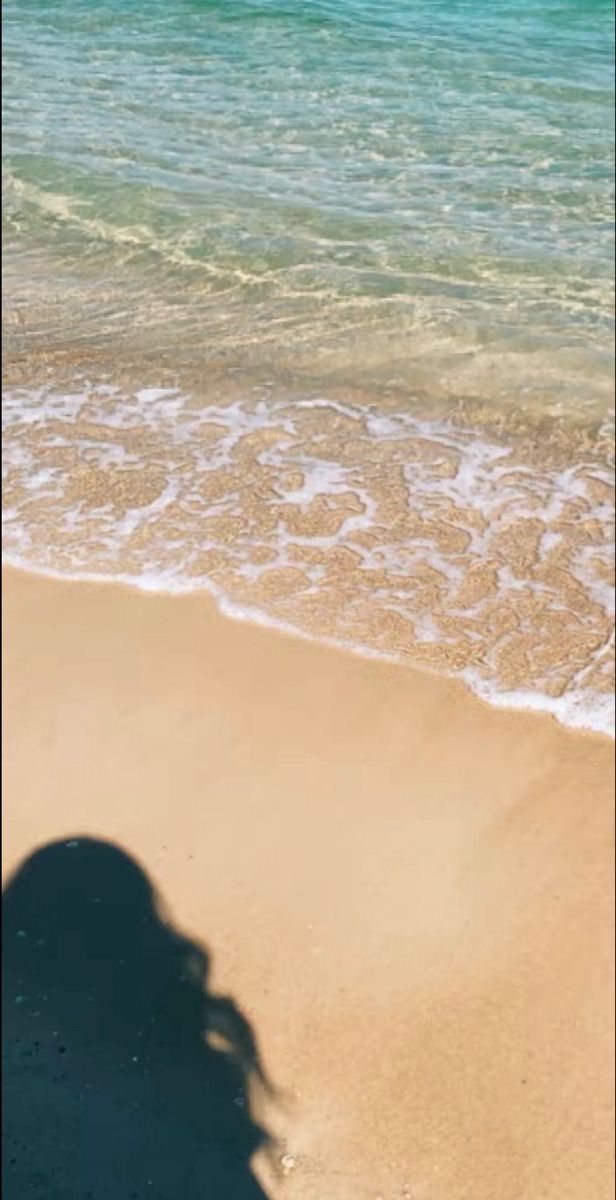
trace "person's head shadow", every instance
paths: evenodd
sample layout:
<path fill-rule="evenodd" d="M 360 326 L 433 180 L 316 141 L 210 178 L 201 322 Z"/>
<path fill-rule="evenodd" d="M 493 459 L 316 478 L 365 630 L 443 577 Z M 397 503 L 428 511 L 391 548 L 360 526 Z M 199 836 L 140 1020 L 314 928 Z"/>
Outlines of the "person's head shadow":
<path fill-rule="evenodd" d="M 201 946 L 179 934 L 163 916 L 153 884 L 130 856 L 113 844 L 84 837 L 44 845 L 22 864 L 3 889 L 4 1182 L 10 1198 L 32 1195 L 55 1200 L 266 1200 L 250 1166 L 253 1154 L 269 1140 L 253 1116 L 253 1085 L 266 1085 L 251 1027 L 232 1001 L 208 991 L 209 956 Z"/>

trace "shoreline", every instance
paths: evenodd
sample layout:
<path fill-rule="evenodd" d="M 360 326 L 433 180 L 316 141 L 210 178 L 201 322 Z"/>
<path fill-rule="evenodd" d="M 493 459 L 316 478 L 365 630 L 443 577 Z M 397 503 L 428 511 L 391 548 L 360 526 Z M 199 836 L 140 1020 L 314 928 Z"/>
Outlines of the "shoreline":
<path fill-rule="evenodd" d="M 259 1167 L 272 1200 L 370 1200 L 408 1196 L 415 1200 L 517 1199 L 604 1200 L 611 1194 L 612 1102 L 612 744 L 603 735 L 565 729 L 546 715 L 493 708 L 447 677 L 359 656 L 222 616 L 204 594 L 173 597 L 4 569 L 5 803 L 4 875 L 37 845 L 77 833 L 110 838 L 144 864 L 180 929 L 204 941 L 212 952 L 215 988 L 233 996 L 254 1025 L 269 1074 L 289 1101 L 266 1106 L 265 1120 L 294 1164 L 278 1182 Z"/>
<path fill-rule="evenodd" d="M 496 692 L 488 698 L 484 693 L 490 688 L 481 681 L 471 681 L 464 671 L 457 673 L 425 664 L 417 664 L 392 654 L 324 635 L 312 634 L 298 626 L 287 624 L 258 609 L 241 607 L 213 584 L 209 587 L 201 581 L 193 587 L 187 585 L 165 590 L 142 582 L 136 577 L 74 572 L 55 572 L 43 567 L 19 563 L 8 555 L 3 559 L 2 572 L 33 577 L 63 584 L 84 585 L 88 587 L 105 586 L 169 600 L 200 599 L 208 606 L 213 605 L 218 617 L 225 621 L 248 625 L 284 637 L 364 660 L 380 662 L 396 669 L 443 679 L 463 688 L 464 692 L 490 709 L 547 718 L 563 730 L 578 734 L 601 738 L 613 743 L 616 736 L 614 724 L 614 693 L 604 693 L 606 711 L 609 715 L 606 726 L 563 720 L 548 705 L 550 698 L 534 692 Z M 563 697 L 557 697 L 556 702 L 562 701 Z M 524 697 L 516 704 L 518 696 Z"/>

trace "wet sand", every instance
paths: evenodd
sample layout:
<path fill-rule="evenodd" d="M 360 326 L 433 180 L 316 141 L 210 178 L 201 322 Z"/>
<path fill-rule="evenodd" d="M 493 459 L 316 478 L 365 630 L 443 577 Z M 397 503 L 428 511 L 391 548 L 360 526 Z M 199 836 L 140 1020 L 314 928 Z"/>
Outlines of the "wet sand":
<path fill-rule="evenodd" d="M 280 1141 L 274 1158 L 288 1157 L 277 1178 L 265 1161 L 257 1165 L 268 1196 L 305 1200 L 603 1200 L 612 1195 L 612 743 L 600 737 L 567 732 L 547 717 L 491 710 L 448 679 L 359 658 L 222 618 L 205 597 L 170 598 L 6 572 L 4 576 L 4 873 L 48 840 L 81 833 L 113 840 L 146 868 L 179 928 L 206 944 L 212 956 L 212 988 L 232 996 L 254 1027 L 270 1076 L 281 1091 L 259 1114 Z"/>

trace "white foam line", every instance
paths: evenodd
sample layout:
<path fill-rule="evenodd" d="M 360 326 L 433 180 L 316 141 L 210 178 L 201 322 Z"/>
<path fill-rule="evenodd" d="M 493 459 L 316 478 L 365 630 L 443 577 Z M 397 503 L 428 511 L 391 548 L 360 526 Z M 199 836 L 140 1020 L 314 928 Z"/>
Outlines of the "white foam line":
<path fill-rule="evenodd" d="M 166 484 L 151 503 L 131 505 L 121 516 L 110 502 L 82 511 L 83 500 L 71 500 L 72 507 L 56 518 L 59 534 L 79 530 L 87 519 L 95 521 L 94 545 L 109 557 L 110 574 L 87 570 L 88 543 L 80 548 L 84 568 L 53 570 L 53 540 L 39 542 L 46 562 L 31 563 L 36 541 L 15 505 L 5 511 L 6 563 L 47 576 L 97 582 L 116 581 L 145 591 L 169 593 L 208 592 L 225 614 L 387 662 L 407 662 L 402 657 L 344 637 L 317 638 L 294 625 L 267 615 L 260 607 L 239 605 L 206 575 L 194 576 L 199 553 L 221 548 L 205 537 L 199 520 L 220 515 L 240 518 L 237 541 L 223 546 L 237 576 L 253 581 L 272 569 L 298 566 L 292 550 L 305 546 L 327 552 L 343 545 L 358 559 L 357 571 L 383 571 L 405 576 L 412 590 L 415 570 L 427 567 L 443 587 L 449 615 L 471 621 L 480 617 L 479 608 L 457 604 L 456 594 L 465 577 L 468 554 L 495 567 L 504 602 L 529 586 L 553 612 L 565 612 L 560 593 L 540 578 L 521 578 L 495 554 L 490 542 L 495 530 L 507 533 L 511 519 L 559 521 L 571 500 L 583 516 L 591 515 L 601 528 L 601 540 L 574 550 L 570 570 L 589 598 L 608 615 L 613 611 L 612 590 L 602 575 L 609 552 L 609 505 L 586 495 L 585 480 L 589 473 L 600 484 L 607 480 L 592 464 L 580 464 L 562 471 L 537 470 L 511 459 L 511 448 L 485 442 L 477 431 L 457 429 L 447 421 L 418 419 L 406 411 L 389 415 L 323 398 L 275 399 L 196 406 L 175 388 L 144 388 L 131 396 L 86 382 L 68 396 L 54 391 L 52 386 L 13 390 L 4 396 L 3 425 L 13 435 L 2 466 L 5 473 L 16 472 L 26 493 L 34 491 L 39 502 L 62 500 L 62 469 L 46 465 L 48 450 L 69 447 L 84 465 L 122 466 L 137 458 L 119 439 L 141 428 L 159 438 L 149 462 L 167 474 Z M 231 481 L 223 497 L 206 502 L 199 494 L 200 476 L 234 464 L 234 451 L 244 437 L 273 430 L 254 460 L 283 473 L 273 495 L 263 497 L 264 506 L 289 506 L 304 515 L 315 501 L 335 508 L 339 496 L 352 492 L 361 511 L 341 512 L 341 524 L 333 534 L 291 533 L 283 507 L 275 531 L 265 537 L 270 553 L 265 562 L 251 563 L 252 526 L 241 522 L 242 493 Z M 373 443 L 413 440 L 408 456 L 402 444 L 399 454 L 409 510 L 428 522 L 427 535 L 390 543 L 378 500 L 362 478 L 360 466 L 335 462 L 319 441 L 296 427 L 301 411 L 326 409 L 354 422 L 354 435 L 370 450 Z M 567 693 L 558 699 L 542 693 L 541 686 L 508 692 L 475 671 L 452 673 L 490 704 L 548 712 L 567 725 L 611 734 L 609 700 L 580 686 L 591 670 L 601 666 L 602 646 L 568 683 Z M 404 602 L 393 577 L 389 591 L 378 595 L 380 604 L 414 622 L 416 640 L 431 643 L 449 640 L 429 613 L 404 611 L 396 601 Z M 154 529 L 152 560 L 123 573 L 114 570 L 114 552 L 143 526 Z M 155 519 L 173 504 L 189 521 L 167 545 L 180 559 L 160 568 Z M 301 563 L 306 577 L 305 595 L 313 595 L 328 564 L 311 562 Z M 547 528 L 541 536 L 537 553 L 544 564 L 565 536 Z M 445 551 L 428 528 L 432 520 L 456 534 L 458 550 Z M 362 545 L 352 535 L 373 529 L 377 545 Z M 90 439 L 80 436 L 79 421 L 85 416 L 91 429 Z M 498 673 L 491 648 L 485 656 L 485 669 Z M 27 450 L 18 439 L 22 431 L 36 443 Z M 301 479 L 299 486 L 285 487 L 289 472 Z M 451 505 L 458 511 L 459 523 L 450 521 Z M 452 474 L 432 470 L 451 463 Z M 200 443 L 199 434 L 206 427 L 209 435 Z M 532 635 L 523 618 L 519 628 Z M 115 431 L 106 443 L 104 429 Z M 464 636 L 480 638 L 471 628 Z"/>
<path fill-rule="evenodd" d="M 615 738 L 615 699 L 613 695 L 590 696 L 583 702 L 569 696 L 555 698 L 524 690 L 498 691 L 471 668 L 455 673 L 441 672 L 414 664 L 397 656 L 345 639 L 326 636 L 315 637 L 291 623 L 282 621 L 255 607 L 238 605 L 211 581 L 202 580 L 194 584 L 163 571 L 154 575 L 119 574 L 111 576 L 89 571 L 67 572 L 38 568 L 14 553 L 2 553 L 3 565 L 25 573 L 66 582 L 118 585 L 151 594 L 169 595 L 208 594 L 214 599 L 220 612 L 224 617 L 266 628 L 314 644 L 323 645 L 361 657 L 460 680 L 478 698 L 491 707 L 530 712 L 548 715 L 564 726 L 581 731 Z"/>

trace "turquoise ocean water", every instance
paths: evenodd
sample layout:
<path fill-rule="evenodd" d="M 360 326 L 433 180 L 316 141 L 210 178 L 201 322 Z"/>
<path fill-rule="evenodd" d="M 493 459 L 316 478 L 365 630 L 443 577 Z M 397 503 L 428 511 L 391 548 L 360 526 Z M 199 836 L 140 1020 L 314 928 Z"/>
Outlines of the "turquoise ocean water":
<path fill-rule="evenodd" d="M 4 8 L 4 138 L 6 551 L 10 559 L 43 569 L 129 578 L 149 587 L 208 587 L 231 609 L 355 647 L 461 673 L 483 696 L 544 707 L 575 723 L 605 728 L 610 612 L 610 467 L 613 341 L 613 4 L 606 0 L 129 0 L 6 0 Z"/>

